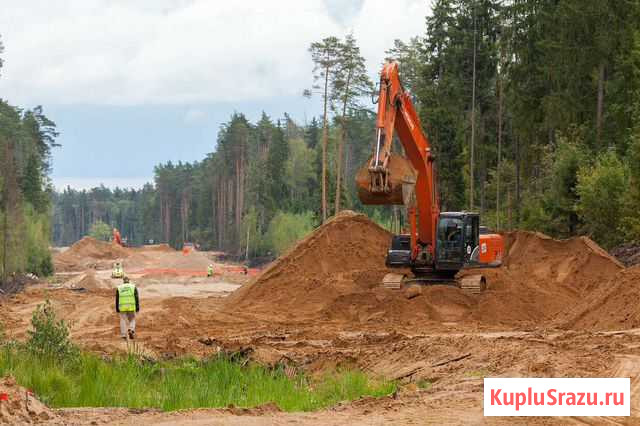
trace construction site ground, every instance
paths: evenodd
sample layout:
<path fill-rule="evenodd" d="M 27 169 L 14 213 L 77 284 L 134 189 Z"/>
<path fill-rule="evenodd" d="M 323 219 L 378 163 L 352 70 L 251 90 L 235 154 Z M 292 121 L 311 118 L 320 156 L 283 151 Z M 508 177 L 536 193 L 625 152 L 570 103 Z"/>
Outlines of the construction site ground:
<path fill-rule="evenodd" d="M 215 277 L 206 277 L 206 267 L 211 261 L 210 253 L 194 251 L 186 255 L 165 246 L 126 249 L 86 238 L 55 255 L 56 277 L 33 285 L 1 301 L 0 314 L 10 337 L 24 340 L 34 308 L 48 298 L 70 324 L 72 339 L 87 350 L 107 354 L 127 351 L 127 344 L 119 338 L 118 319 L 114 311 L 114 287 L 121 281 L 110 278 L 112 263 L 119 260 L 140 291 L 141 311 L 138 317 L 136 349 L 154 360 L 190 355 L 205 356 L 220 352 L 240 352 L 265 365 L 287 364 L 312 375 L 340 367 L 358 367 L 371 375 L 399 381 L 398 393 L 379 399 L 365 398 L 313 413 L 283 413 L 276 407 L 205 409 L 166 413 L 156 410 L 130 410 L 122 408 L 87 408 L 52 410 L 47 422 L 54 424 L 323 424 L 495 424 L 640 423 L 640 266 L 626 268 L 586 237 L 560 241 L 530 232 L 506 233 L 506 254 L 502 268 L 484 270 L 489 288 L 481 295 L 470 295 L 453 286 L 431 286 L 409 291 L 380 288 L 389 234 L 363 216 L 347 212 L 331 220 L 263 270 L 249 270 L 247 276 L 239 265 L 215 263 Z M 631 418 L 483 418 L 483 377 L 631 377 Z"/>

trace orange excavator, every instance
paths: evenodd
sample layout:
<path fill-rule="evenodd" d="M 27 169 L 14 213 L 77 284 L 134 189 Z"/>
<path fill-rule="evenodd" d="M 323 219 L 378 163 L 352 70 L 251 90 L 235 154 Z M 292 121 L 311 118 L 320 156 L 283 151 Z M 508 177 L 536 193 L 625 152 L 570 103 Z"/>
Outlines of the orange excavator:
<path fill-rule="evenodd" d="M 386 274 L 382 284 L 390 289 L 412 284 L 455 284 L 468 293 L 479 293 L 486 289 L 486 278 L 480 274 L 469 275 L 457 280 L 455 275 L 464 268 L 500 267 L 504 249 L 503 239 L 500 235 L 481 232 L 479 214 L 470 212 L 441 212 L 435 178 L 434 164 L 435 159 L 429 140 L 422 130 L 421 124 L 409 95 L 403 88 L 400 80 L 398 62 L 386 62 L 381 72 L 374 152 L 367 164 L 359 170 L 356 176 L 358 195 L 363 204 L 376 205 L 406 205 L 410 232 L 393 236 L 386 260 L 387 267 L 410 269 L 413 276 L 400 273 Z M 399 139 L 406 156 L 391 152 L 395 133 Z"/>
<path fill-rule="evenodd" d="M 123 245 L 120 232 L 119 231 L 117 228 L 113 228 L 113 232 L 112 241 L 117 244 L 121 246 L 123 246 Z"/>

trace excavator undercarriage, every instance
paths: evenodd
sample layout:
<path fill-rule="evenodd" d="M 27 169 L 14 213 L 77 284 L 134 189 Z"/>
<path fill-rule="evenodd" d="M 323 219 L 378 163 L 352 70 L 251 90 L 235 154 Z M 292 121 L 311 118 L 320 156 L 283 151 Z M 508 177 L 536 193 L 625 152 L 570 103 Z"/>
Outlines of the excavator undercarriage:
<path fill-rule="evenodd" d="M 479 294 L 487 289 L 487 285 L 485 277 L 479 274 L 468 275 L 458 278 L 440 279 L 427 276 L 407 276 L 406 274 L 394 273 L 388 273 L 383 277 L 382 286 L 389 289 L 398 289 L 407 288 L 414 285 L 448 285 L 458 287 L 468 294 Z"/>

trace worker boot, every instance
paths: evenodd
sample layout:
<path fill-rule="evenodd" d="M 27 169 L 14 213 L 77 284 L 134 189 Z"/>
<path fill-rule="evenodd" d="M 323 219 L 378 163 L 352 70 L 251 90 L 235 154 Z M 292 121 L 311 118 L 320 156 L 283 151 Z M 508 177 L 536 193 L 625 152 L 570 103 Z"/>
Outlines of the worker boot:
<path fill-rule="evenodd" d="M 135 336 L 135 334 L 134 330 L 130 330 L 132 329 L 128 330 L 128 336 L 130 340 L 134 340 Z"/>

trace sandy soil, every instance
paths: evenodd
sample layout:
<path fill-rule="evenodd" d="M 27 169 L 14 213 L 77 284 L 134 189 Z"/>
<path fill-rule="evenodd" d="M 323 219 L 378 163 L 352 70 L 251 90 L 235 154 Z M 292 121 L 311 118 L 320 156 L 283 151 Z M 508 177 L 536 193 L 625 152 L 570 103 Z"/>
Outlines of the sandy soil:
<path fill-rule="evenodd" d="M 57 284 L 47 283 L 32 286 L 0 304 L 0 312 L 10 334 L 23 339 L 33 309 L 48 296 L 71 325 L 73 339 L 94 352 L 109 353 L 127 350 L 118 336 L 112 288 L 119 281 L 110 279 L 108 267 L 116 254 L 140 289 L 142 310 L 138 318 L 138 345 L 148 356 L 159 359 L 188 354 L 203 356 L 221 351 L 241 352 L 266 365 L 285 363 L 313 374 L 337 366 L 356 366 L 373 374 L 397 380 L 402 384 L 399 394 L 376 400 L 364 399 L 315 413 L 282 413 L 272 406 L 252 409 L 194 410 L 173 413 L 119 409 L 80 409 L 52 410 L 57 416 L 48 421 L 66 424 L 275 424 L 493 424 L 640 423 L 640 306 L 636 303 L 640 285 L 640 268 L 625 268 L 586 237 L 559 242 L 538 234 L 520 232 L 507 235 L 508 255 L 502 268 L 486 271 L 490 288 L 482 295 L 468 295 L 451 286 L 425 287 L 418 297 L 407 299 L 402 291 L 379 288 L 389 234 L 361 216 L 345 214 L 327 223 L 252 280 L 230 265 L 215 265 L 222 274 L 209 279 L 199 274 L 211 262 L 206 253 L 193 252 L 186 256 L 165 247 L 153 249 L 108 249 L 106 254 L 86 241 L 58 255 L 67 273 L 56 278 Z M 482 377 L 632 377 L 632 419 L 485 419 L 482 414 Z M 415 384 L 424 379 L 433 383 L 427 391 Z"/>

